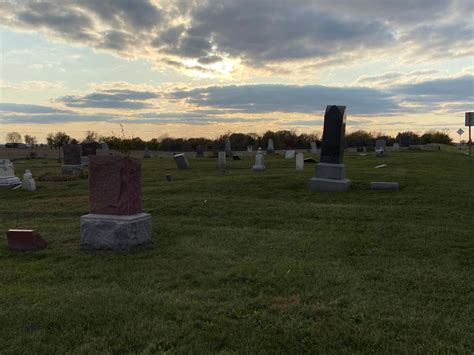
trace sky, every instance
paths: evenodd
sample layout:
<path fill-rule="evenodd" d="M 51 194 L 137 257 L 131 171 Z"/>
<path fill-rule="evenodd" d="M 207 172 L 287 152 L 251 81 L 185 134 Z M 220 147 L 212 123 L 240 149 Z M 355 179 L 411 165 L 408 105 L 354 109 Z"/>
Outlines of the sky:
<path fill-rule="evenodd" d="M 389 134 L 410 130 L 421 133 L 430 130 L 446 130 L 454 139 L 456 130 L 464 125 L 464 112 L 474 110 L 474 0 L 162 0 L 62 0 L 58 1 L 0 0 L 0 142 L 4 141 L 6 133 L 12 131 L 36 136 L 41 143 L 49 132 L 64 131 L 78 139 L 84 138 L 87 131 L 92 130 L 104 136 L 123 135 L 147 139 L 163 137 L 216 137 L 229 132 L 262 133 L 268 130 L 295 130 L 300 133 L 321 133 L 325 107 L 334 104 L 347 106 L 347 131 L 364 130 Z"/>

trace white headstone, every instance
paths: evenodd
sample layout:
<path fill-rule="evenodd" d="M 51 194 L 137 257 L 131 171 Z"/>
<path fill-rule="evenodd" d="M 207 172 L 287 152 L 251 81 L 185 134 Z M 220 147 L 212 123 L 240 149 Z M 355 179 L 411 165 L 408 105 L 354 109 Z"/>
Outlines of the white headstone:
<path fill-rule="evenodd" d="M 304 169 L 304 154 L 300 152 L 296 154 L 296 171 L 303 171 Z"/>
<path fill-rule="evenodd" d="M 399 143 L 394 143 L 393 145 L 393 149 L 394 151 L 398 151 L 400 150 L 400 146 Z"/>
<path fill-rule="evenodd" d="M 289 150 L 285 152 L 285 159 L 294 159 L 295 155 L 295 151 L 293 150 Z"/>
<path fill-rule="evenodd" d="M 253 150 L 253 149 L 252 145 L 248 145 L 247 148 L 247 152 L 250 156 L 252 154 Z"/>
<path fill-rule="evenodd" d="M 228 137 L 226 137 L 225 144 L 225 151 L 227 152 L 231 152 L 231 147 L 230 138 Z"/>
<path fill-rule="evenodd" d="M 19 178 L 15 176 L 14 171 L 14 166 L 12 162 L 10 160 L 6 159 L 2 159 L 1 161 L 0 159 L 0 186 L 11 186 L 18 185 L 21 183 Z"/>
<path fill-rule="evenodd" d="M 254 171 L 261 171 L 265 170 L 263 153 L 261 148 L 259 146 L 255 159 L 255 164 L 252 169 Z"/>
<path fill-rule="evenodd" d="M 225 150 L 224 152 L 219 151 L 221 152 L 218 152 L 218 167 L 221 169 L 226 169 L 226 154 Z"/>
<path fill-rule="evenodd" d="M 23 176 L 22 185 L 23 185 L 22 188 L 28 191 L 35 191 L 36 189 L 36 184 L 30 171 L 31 170 L 26 170 Z"/>
<path fill-rule="evenodd" d="M 312 141 L 310 142 L 311 146 L 311 153 L 316 154 L 317 154 L 317 146 L 315 141 Z"/>
<path fill-rule="evenodd" d="M 275 151 L 273 143 L 273 139 L 269 139 L 268 142 L 267 150 L 267 154 L 274 154 Z"/>

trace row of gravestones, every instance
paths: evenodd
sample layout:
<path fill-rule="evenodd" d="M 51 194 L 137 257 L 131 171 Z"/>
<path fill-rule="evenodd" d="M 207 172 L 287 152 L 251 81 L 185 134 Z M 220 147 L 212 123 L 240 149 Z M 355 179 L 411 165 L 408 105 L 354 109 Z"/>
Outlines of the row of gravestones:
<path fill-rule="evenodd" d="M 30 170 L 26 170 L 23 176 L 23 178 L 21 181 L 16 175 L 15 177 L 14 164 L 10 160 L 6 159 L 0 159 L 0 187 L 7 187 L 18 188 L 22 187 L 23 189 L 28 191 L 32 191 L 36 190 L 36 184 L 34 179 Z"/>
<path fill-rule="evenodd" d="M 140 161 L 129 156 L 107 155 L 100 156 L 89 155 L 89 207 L 90 213 L 82 216 L 80 222 L 81 237 L 80 242 L 81 249 L 86 250 L 109 249 L 127 249 L 150 241 L 151 233 L 151 215 L 143 212 L 141 202 L 141 168 Z M 346 177 L 346 167 L 343 162 L 345 126 L 346 122 L 345 106 L 328 106 L 325 115 L 320 164 L 318 163 L 315 176 L 309 180 L 309 190 L 314 191 L 346 191 L 352 183 Z M 257 171 L 264 169 L 263 155 L 260 148 L 253 169 Z M 184 154 L 180 156 L 185 158 Z"/>

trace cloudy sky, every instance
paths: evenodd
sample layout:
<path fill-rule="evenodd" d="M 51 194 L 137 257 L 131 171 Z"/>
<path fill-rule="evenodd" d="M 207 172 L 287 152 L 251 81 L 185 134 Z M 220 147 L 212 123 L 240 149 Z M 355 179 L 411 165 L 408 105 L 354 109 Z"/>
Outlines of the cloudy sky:
<path fill-rule="evenodd" d="M 249 132 L 294 128 L 299 132 L 321 132 L 324 109 L 329 104 L 347 105 L 348 131 L 362 129 L 393 134 L 408 129 L 421 132 L 431 129 L 449 129 L 452 134 L 463 125 L 464 112 L 474 110 L 474 0 L 466 0 L 142 0 L 64 0 L 58 1 L 0 0 L 1 57 L 0 62 L 0 143 L 9 130 L 35 135 L 42 141 L 48 132 L 61 130 L 81 139 L 89 129 L 105 135 L 118 134 L 122 123 L 127 135 L 148 139 L 163 136 L 216 136 L 230 131 Z"/>

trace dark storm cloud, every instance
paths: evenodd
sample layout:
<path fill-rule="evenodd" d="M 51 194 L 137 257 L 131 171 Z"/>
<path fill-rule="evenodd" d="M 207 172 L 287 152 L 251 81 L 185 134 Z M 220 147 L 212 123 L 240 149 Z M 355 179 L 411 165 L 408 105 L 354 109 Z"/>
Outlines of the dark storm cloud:
<path fill-rule="evenodd" d="M 143 91 L 137 91 L 122 89 L 113 89 L 111 90 L 104 90 L 100 92 L 96 92 L 82 96 L 74 96 L 70 95 L 57 98 L 55 101 L 63 104 L 69 107 L 84 108 L 99 108 L 122 109 L 128 109 L 135 110 L 153 107 L 153 105 L 144 101 L 159 98 L 159 94 L 153 92 Z"/>
<path fill-rule="evenodd" d="M 189 103 L 198 107 L 205 107 L 224 108 L 230 111 L 241 112 L 286 112 L 319 113 L 323 111 L 328 104 L 347 105 L 351 113 L 360 115 L 387 114 L 400 111 L 401 109 L 390 93 L 375 89 L 367 88 L 356 88 L 328 87 L 316 85 L 299 86 L 289 85 L 249 85 L 235 86 L 216 86 L 187 90 L 179 90 L 170 93 L 170 97 L 176 99 L 182 99 Z"/>

